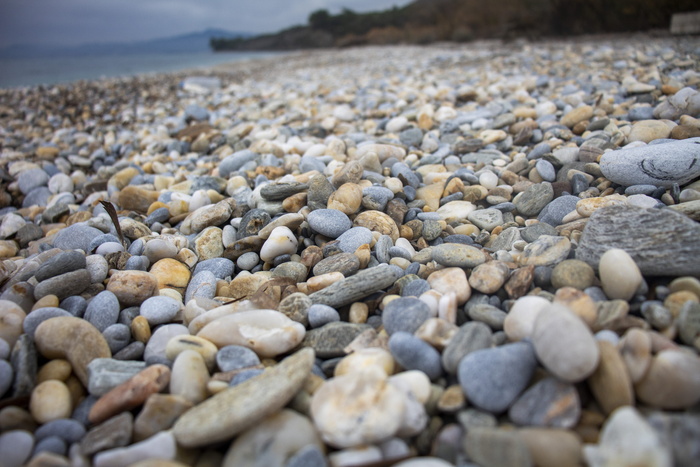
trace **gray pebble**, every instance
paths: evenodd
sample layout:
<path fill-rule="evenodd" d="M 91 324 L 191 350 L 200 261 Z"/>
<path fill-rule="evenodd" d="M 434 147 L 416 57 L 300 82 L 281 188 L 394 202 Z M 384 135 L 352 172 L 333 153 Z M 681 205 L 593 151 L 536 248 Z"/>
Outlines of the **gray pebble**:
<path fill-rule="evenodd" d="M 217 278 L 211 271 L 205 270 L 193 276 L 190 281 L 186 290 L 185 295 L 184 304 L 195 298 L 200 298 L 213 299 L 216 294 L 216 288 Z"/>
<path fill-rule="evenodd" d="M 312 328 L 317 328 L 331 322 L 340 321 L 340 316 L 337 310 L 329 306 L 320 304 L 314 304 L 309 307 L 308 312 L 308 319 L 309 323 Z"/>
<path fill-rule="evenodd" d="M 47 295 L 56 295 L 61 300 L 72 295 L 78 295 L 84 291 L 90 284 L 90 275 L 86 269 L 82 269 L 55 276 L 41 282 L 34 288 L 34 297 L 37 301 Z"/>
<path fill-rule="evenodd" d="M 576 208 L 576 205 L 580 198 L 573 196 L 567 196 L 565 195 L 555 199 L 544 207 L 538 216 L 538 220 L 556 227 L 561 224 L 564 217 Z"/>
<path fill-rule="evenodd" d="M 547 182 L 536 184 L 530 186 L 521 194 L 516 197 L 513 202 L 520 214 L 527 217 L 532 217 L 537 216 L 554 197 L 554 192 L 551 184 Z"/>
<path fill-rule="evenodd" d="M 249 369 L 236 373 L 229 383 L 230 388 L 231 387 L 235 386 L 263 373 L 264 371 L 263 369 L 259 369 Z"/>
<path fill-rule="evenodd" d="M 494 209 L 480 209 L 470 213 L 467 218 L 471 223 L 484 230 L 490 231 L 503 223 L 503 214 L 501 211 Z"/>
<path fill-rule="evenodd" d="M 42 452 L 47 452 L 63 456 L 67 453 L 67 445 L 65 441 L 61 438 L 57 436 L 49 436 L 37 442 L 34 448 L 32 456 L 35 456 Z"/>
<path fill-rule="evenodd" d="M 146 363 L 141 361 L 122 361 L 112 358 L 98 358 L 91 361 L 88 365 L 88 393 L 94 396 L 102 396 L 117 386 L 128 380 L 146 367 Z"/>
<path fill-rule="evenodd" d="M 393 242 L 390 236 L 386 235 L 381 235 L 375 244 L 374 248 L 377 260 L 381 263 L 389 263 L 391 258 L 390 251 L 393 246 Z"/>
<path fill-rule="evenodd" d="M 6 340 L 2 338 L 0 338 L 0 360 L 8 360 L 10 356 L 11 352 L 10 346 Z"/>
<path fill-rule="evenodd" d="M 448 373 L 453 374 L 457 373 L 458 366 L 462 359 L 467 355 L 478 350 L 491 347 L 493 334 L 490 328 L 486 324 L 478 322 L 472 321 L 464 324 L 460 327 L 443 351 L 442 356 L 442 362 L 443 366 Z"/>
<path fill-rule="evenodd" d="M 359 227 L 354 227 L 348 230 L 338 237 L 339 243 L 339 248 L 346 253 L 354 253 L 362 244 L 371 244 L 373 238 L 372 233 L 368 228 L 357 226 Z"/>
<path fill-rule="evenodd" d="M 335 209 L 317 209 L 308 214 L 307 220 L 311 229 L 329 238 L 335 239 L 345 232 L 352 228 L 352 222 L 345 213 Z"/>
<path fill-rule="evenodd" d="M 85 427 L 77 420 L 65 418 L 66 419 L 59 419 L 48 422 L 42 425 L 34 433 L 36 441 L 40 441 L 45 438 L 55 436 L 62 438 L 67 444 L 71 444 L 80 441 L 86 432 Z"/>
<path fill-rule="evenodd" d="M 388 202 L 394 198 L 394 193 L 389 189 L 385 187 L 376 186 L 372 186 L 363 189 L 362 193 L 363 197 L 362 204 L 365 209 L 384 211 Z"/>
<path fill-rule="evenodd" d="M 33 206 L 46 206 L 49 199 L 52 195 L 50 191 L 47 187 L 41 186 L 43 187 L 38 187 L 30 191 L 25 197 L 22 203 L 22 208 L 27 208 Z"/>
<path fill-rule="evenodd" d="M 35 442 L 34 437 L 30 432 L 23 430 L 11 430 L 0 434 L 0 457 L 5 465 L 9 467 L 19 467 L 25 464 L 29 459 L 34 447 Z"/>
<path fill-rule="evenodd" d="M 113 358 L 117 360 L 127 361 L 142 360 L 145 350 L 145 343 L 138 341 L 133 341 L 118 352 L 113 354 Z"/>
<path fill-rule="evenodd" d="M 382 322 L 387 333 L 391 335 L 397 332 L 403 332 L 414 333 L 430 316 L 430 310 L 427 304 L 416 298 L 410 297 L 400 297 L 389 302 L 385 307 L 382 313 Z"/>
<path fill-rule="evenodd" d="M 103 331 L 118 321 L 120 312 L 120 307 L 119 302 L 115 294 L 109 291 L 105 290 L 93 297 L 88 304 L 85 312 L 84 319 L 94 325 L 98 330 Z"/>
<path fill-rule="evenodd" d="M 51 258 L 41 265 L 34 275 L 37 281 L 41 282 L 47 279 L 66 273 L 86 268 L 86 256 L 82 253 L 78 251 L 65 251 L 59 253 Z"/>
<path fill-rule="evenodd" d="M 553 182 L 556 180 L 556 171 L 553 165 L 548 161 L 544 159 L 539 159 L 536 163 L 535 167 L 537 171 L 544 181 Z"/>
<path fill-rule="evenodd" d="M 180 310 L 182 306 L 180 302 L 171 297 L 165 296 L 155 296 L 147 299 L 141 304 L 139 312 L 141 316 L 145 317 L 151 327 L 171 322 Z"/>
<path fill-rule="evenodd" d="M 196 265 L 192 274 L 195 275 L 202 271 L 206 270 L 211 272 L 219 279 L 223 279 L 232 275 L 234 270 L 234 263 L 230 259 L 224 258 L 212 258 L 200 262 Z"/>
<path fill-rule="evenodd" d="M 494 413 L 501 413 L 509 407 L 526 387 L 537 366 L 537 361 L 533 347 L 529 342 L 518 342 L 498 347 L 479 350 L 473 352 L 468 355 L 460 362 L 458 370 L 458 378 L 461 386 L 470 403 L 481 409 Z"/>
<path fill-rule="evenodd" d="M 142 256 L 132 256 L 128 258 L 124 266 L 124 270 L 128 270 L 147 271 L 151 263 L 150 263 L 149 259 L 145 256 L 141 255 Z"/>
<path fill-rule="evenodd" d="M 241 255 L 237 260 L 236 264 L 240 269 L 249 271 L 253 269 L 257 265 L 259 264 L 260 260 L 259 255 L 255 252 L 248 252 Z"/>
<path fill-rule="evenodd" d="M 34 310 L 27 315 L 23 322 L 23 326 L 24 332 L 33 338 L 37 328 L 40 324 L 49 319 L 56 317 L 61 317 L 63 316 L 68 317 L 73 315 L 62 309 L 57 307 L 45 307 Z"/>
<path fill-rule="evenodd" d="M 246 347 L 235 345 L 231 345 L 220 348 L 216 355 L 216 361 L 220 371 L 225 372 L 249 367 L 253 367 L 261 363 L 260 359 L 254 351 Z"/>
<path fill-rule="evenodd" d="M 171 338 L 181 335 L 190 335 L 189 331 L 187 327 L 180 324 L 167 324 L 159 327 L 154 331 L 146 346 L 144 353 L 144 360 L 148 365 L 156 363 L 162 363 L 167 365 L 171 364 L 170 360 L 166 357 L 165 352 L 166 347 Z"/>
<path fill-rule="evenodd" d="M 520 234 L 523 240 L 527 241 L 529 243 L 533 242 L 542 235 L 556 236 L 557 232 L 555 228 L 549 224 L 545 223 L 538 223 L 527 227 L 520 231 Z"/>
<path fill-rule="evenodd" d="M 98 254 L 93 254 L 95 255 L 90 255 L 85 258 L 86 262 L 86 269 L 90 275 L 90 280 L 92 284 L 102 283 L 107 277 L 109 270 L 109 266 L 106 259 L 102 256 Z"/>
<path fill-rule="evenodd" d="M 5 360 L 0 360 L 0 398 L 4 396 L 12 384 L 14 376 L 14 371 L 11 364 Z"/>
<path fill-rule="evenodd" d="M 58 232 L 54 240 L 54 246 L 61 249 L 66 250 L 80 249 L 86 252 L 90 252 L 89 247 L 90 243 L 95 237 L 105 234 L 98 229 L 81 223 L 77 223 L 67 227 Z"/>
<path fill-rule="evenodd" d="M 17 178 L 17 185 L 21 192 L 26 195 L 34 189 L 40 187 L 47 185 L 50 177 L 42 168 L 35 168 L 22 171 Z"/>
<path fill-rule="evenodd" d="M 78 295 L 72 296 L 66 298 L 60 302 L 59 307 L 67 311 L 73 316 L 80 318 L 84 316 L 85 311 L 87 308 L 87 303 L 86 299 Z"/>
<path fill-rule="evenodd" d="M 102 333 L 113 355 L 128 345 L 131 339 L 131 334 L 130 327 L 124 324 L 112 324 L 105 329 Z"/>
<path fill-rule="evenodd" d="M 389 349 L 392 355 L 399 365 L 408 370 L 418 370 L 424 373 L 433 381 L 442 375 L 442 369 L 440 355 L 436 349 L 426 342 L 415 336 L 406 332 L 395 332 L 389 339 Z"/>
<path fill-rule="evenodd" d="M 404 285 L 401 291 L 401 297 L 418 297 L 431 289 L 430 284 L 426 280 L 422 279 L 415 279 Z"/>

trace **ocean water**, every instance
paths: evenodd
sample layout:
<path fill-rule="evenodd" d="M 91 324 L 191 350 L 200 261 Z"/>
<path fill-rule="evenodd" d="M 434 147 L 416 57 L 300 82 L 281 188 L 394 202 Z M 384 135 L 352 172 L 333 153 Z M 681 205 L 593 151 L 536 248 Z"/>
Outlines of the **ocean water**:
<path fill-rule="evenodd" d="M 167 72 L 206 67 L 237 61 L 280 55 L 274 52 L 198 52 L 190 53 L 138 54 L 118 55 L 30 58 L 0 58 L 0 88 L 63 83 L 81 80 L 92 80 L 110 77 L 120 77 L 159 72 Z"/>

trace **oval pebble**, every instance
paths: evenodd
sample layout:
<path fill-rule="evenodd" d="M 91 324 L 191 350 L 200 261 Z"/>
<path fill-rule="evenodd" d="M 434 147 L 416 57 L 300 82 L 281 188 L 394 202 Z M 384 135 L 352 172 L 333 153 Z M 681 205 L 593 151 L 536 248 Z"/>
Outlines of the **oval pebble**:
<path fill-rule="evenodd" d="M 438 379 L 443 372 L 439 353 L 429 344 L 407 332 L 400 331 L 393 333 L 389 340 L 389 350 L 394 358 L 400 365 L 408 370 L 418 370 L 424 373 L 432 380 Z"/>

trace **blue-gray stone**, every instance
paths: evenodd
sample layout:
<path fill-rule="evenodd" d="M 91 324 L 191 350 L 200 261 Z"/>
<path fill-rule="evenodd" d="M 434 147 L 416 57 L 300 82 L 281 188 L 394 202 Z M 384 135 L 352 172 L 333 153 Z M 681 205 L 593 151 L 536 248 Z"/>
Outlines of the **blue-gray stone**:
<path fill-rule="evenodd" d="M 430 284 L 426 280 L 422 279 L 416 279 L 404 285 L 401 291 L 401 297 L 418 297 L 431 289 Z M 411 263 L 414 264 L 420 264 L 418 263 Z"/>
<path fill-rule="evenodd" d="M 255 252 L 248 252 L 243 254 L 238 258 L 236 263 L 239 268 L 243 270 L 249 271 L 256 267 L 259 263 L 260 259 L 259 255 Z"/>
<path fill-rule="evenodd" d="M 553 198 L 554 194 L 553 188 L 551 184 L 547 182 L 535 184 L 527 188 L 522 194 L 518 195 L 514 201 L 514 204 L 517 209 L 523 216 L 530 217 L 538 215 Z"/>
<path fill-rule="evenodd" d="M 117 323 L 119 318 L 120 310 L 119 302 L 115 294 L 107 290 L 99 293 L 89 301 L 84 317 L 85 319 L 102 332 L 110 326 Z"/>
<path fill-rule="evenodd" d="M 22 203 L 22 207 L 25 208 L 33 206 L 46 206 L 50 197 L 53 195 L 48 188 L 43 186 L 32 189 L 27 195 L 26 195 Z"/>
<path fill-rule="evenodd" d="M 537 360 L 531 343 L 522 341 L 497 347 L 474 351 L 463 358 L 458 367 L 458 380 L 469 402 L 483 410 L 494 413 L 500 413 L 506 410 L 527 386 L 537 366 Z"/>
<path fill-rule="evenodd" d="M 600 160 L 600 170 L 608 180 L 623 186 L 642 185 L 654 185 L 658 187 L 670 188 L 676 183 L 681 186 L 688 183 L 696 178 L 700 177 L 700 138 L 691 138 L 683 140 L 649 145 L 611 151 L 603 154 Z"/>
<path fill-rule="evenodd" d="M 71 444 L 80 441 L 86 433 L 86 429 L 79 421 L 72 419 L 64 418 L 50 421 L 42 425 L 36 430 L 34 434 L 36 441 L 40 441 L 51 436 L 56 436 L 62 438 L 67 444 Z"/>
<path fill-rule="evenodd" d="M 145 351 L 145 343 L 138 341 L 133 341 L 118 352 L 113 355 L 113 358 L 117 360 L 128 361 L 137 361 L 142 359 Z"/>
<path fill-rule="evenodd" d="M 556 227 L 561 224 L 564 217 L 572 211 L 576 209 L 576 204 L 581 199 L 576 196 L 564 195 L 557 198 L 552 201 L 544 207 L 538 216 L 538 220 Z"/>
<path fill-rule="evenodd" d="M 132 270 L 147 271 L 149 266 L 150 266 L 150 262 L 146 256 L 140 255 L 142 256 L 132 256 L 128 258 L 124 266 L 124 270 Z"/>
<path fill-rule="evenodd" d="M 224 158 L 219 165 L 219 172 L 221 177 L 228 179 L 231 175 L 233 173 L 237 171 L 247 163 L 256 159 L 259 155 L 249 150 L 245 149 L 237 152 Z"/>
<path fill-rule="evenodd" d="M 131 339 L 131 334 L 130 327 L 124 324 L 117 323 L 109 326 L 102 333 L 113 355 L 118 352 L 129 344 Z"/>
<path fill-rule="evenodd" d="M 144 221 L 146 225 L 150 226 L 157 222 L 159 223 L 163 223 L 167 222 L 170 218 L 170 213 L 167 207 L 156 208 L 153 212 L 152 211 Z"/>
<path fill-rule="evenodd" d="M 141 239 L 137 239 L 132 242 L 127 251 L 132 255 L 139 256 L 144 254 L 145 246 L 145 242 Z"/>
<path fill-rule="evenodd" d="M 399 135 L 399 139 L 403 145 L 410 146 L 419 147 L 423 139 L 423 133 L 421 129 L 416 127 L 402 130 Z"/>
<path fill-rule="evenodd" d="M 54 240 L 54 247 L 67 250 L 79 249 L 88 252 L 91 241 L 96 237 L 104 234 L 103 232 L 96 228 L 83 224 L 79 223 L 66 227 L 58 232 Z"/>
<path fill-rule="evenodd" d="M 334 209 L 316 209 L 308 214 L 307 220 L 312 230 L 332 239 L 338 238 L 342 234 L 352 228 L 352 222 L 344 212 Z"/>
<path fill-rule="evenodd" d="M 32 311 L 24 318 L 23 325 L 24 332 L 33 338 L 37 327 L 43 322 L 51 318 L 58 317 L 68 317 L 72 316 L 69 312 L 57 307 L 44 307 Z"/>
<path fill-rule="evenodd" d="M 125 325 L 130 326 L 132 322 L 136 317 L 140 315 L 140 306 L 133 306 L 124 309 L 119 313 L 119 317 L 118 322 L 122 324 L 127 324 Z"/>
<path fill-rule="evenodd" d="M 86 258 L 84 254 L 78 251 L 63 251 L 54 256 L 41 265 L 34 275 L 37 281 L 41 282 L 47 279 L 66 273 L 86 268 Z"/>
<path fill-rule="evenodd" d="M 329 306 L 321 304 L 312 304 L 308 310 L 308 319 L 309 323 L 312 328 L 317 328 L 331 322 L 340 321 L 340 316 L 337 310 Z"/>
<path fill-rule="evenodd" d="M 402 297 L 393 300 L 386 305 L 382 314 L 382 322 L 387 333 L 391 335 L 397 332 L 403 332 L 414 333 L 430 316 L 430 310 L 427 304 L 416 298 L 410 297 Z"/>
<path fill-rule="evenodd" d="M 453 234 L 448 236 L 443 239 L 444 243 L 456 243 L 468 245 L 473 245 L 475 242 L 473 238 L 467 235 L 461 234 Z"/>
<path fill-rule="evenodd" d="M 589 185 L 588 181 L 584 175 L 579 173 L 576 173 L 572 176 L 571 181 L 572 193 L 577 195 L 582 192 L 588 189 Z"/>
<path fill-rule="evenodd" d="M 194 104 L 189 104 L 185 109 L 185 119 L 200 120 L 198 121 L 208 120 L 209 116 L 209 112 L 204 108 L 198 105 Z"/>
<path fill-rule="evenodd" d="M 378 186 L 373 186 L 364 188 L 362 192 L 363 198 L 362 204 L 366 209 L 384 211 L 388 202 L 394 197 L 394 193 L 389 188 Z"/>
<path fill-rule="evenodd" d="M 374 248 L 377 260 L 381 263 L 389 263 L 391 258 L 390 254 L 390 250 L 393 246 L 393 242 L 390 236 L 386 235 L 381 235 L 375 244 L 375 248 Z"/>
<path fill-rule="evenodd" d="M 265 371 L 262 369 L 248 369 L 237 373 L 234 376 L 231 380 L 229 384 L 230 388 L 231 387 L 235 386 L 263 373 Z"/>
<path fill-rule="evenodd" d="M 536 163 L 535 167 L 537 171 L 544 181 L 552 182 L 556 180 L 556 171 L 553 165 L 548 161 L 544 159 L 539 159 Z"/>
<path fill-rule="evenodd" d="M 547 154 L 551 152 L 551 146 L 547 142 L 543 142 L 536 145 L 531 152 L 527 154 L 527 159 L 530 160 L 538 159 Z"/>
<path fill-rule="evenodd" d="M 317 171 L 323 173 L 326 167 L 323 161 L 318 158 L 310 156 L 303 156 L 300 161 L 299 167 L 301 172 L 303 173 L 311 171 Z"/>
<path fill-rule="evenodd" d="M 629 196 L 641 194 L 650 196 L 654 194 L 658 188 L 657 186 L 653 185 L 633 185 L 625 188 L 625 195 Z"/>
<path fill-rule="evenodd" d="M 328 463 L 324 455 L 316 445 L 308 445 L 298 450 L 293 456 L 288 459 L 284 467 L 328 467 Z"/>
<path fill-rule="evenodd" d="M 362 245 L 371 243 L 373 239 L 372 233 L 369 229 L 359 226 L 358 227 L 354 227 L 348 230 L 338 237 L 339 243 L 339 248 L 344 252 L 353 253 Z"/>
<path fill-rule="evenodd" d="M 439 378 L 443 372 L 439 352 L 429 344 L 421 339 L 407 332 L 395 332 L 389 339 L 389 349 L 396 362 L 407 370 L 417 370 L 423 372 L 432 380 Z"/>
<path fill-rule="evenodd" d="M 11 386 L 14 379 L 14 371 L 11 364 L 5 360 L 0 360 L 0 397 L 1 399 Z"/>
<path fill-rule="evenodd" d="M 237 345 L 228 345 L 219 349 L 216 355 L 216 361 L 220 371 L 225 372 L 249 367 L 253 367 L 261 363 L 260 359 L 255 352 L 250 349 L 249 348 Z"/>
<path fill-rule="evenodd" d="M 57 436 L 50 436 L 39 441 L 35 446 L 32 455 L 35 456 L 42 452 L 48 452 L 63 456 L 67 453 L 67 445 L 64 440 Z"/>
<path fill-rule="evenodd" d="M 47 185 L 50 177 L 42 168 L 32 168 L 24 171 L 20 173 L 17 179 L 17 185 L 21 192 L 26 195 L 36 188 Z"/>
<path fill-rule="evenodd" d="M 155 296 L 147 299 L 140 305 L 140 315 L 146 318 L 151 327 L 171 322 L 175 317 L 183 305 L 177 300 L 171 297 L 165 296 Z"/>
<path fill-rule="evenodd" d="M 223 279 L 229 276 L 232 276 L 234 269 L 234 263 L 230 259 L 224 258 L 213 258 L 202 261 L 197 264 L 192 274 L 195 275 L 202 271 L 206 270 L 211 272 L 219 279 Z"/>
<path fill-rule="evenodd" d="M 184 303 L 186 303 L 193 298 L 200 298 L 213 299 L 216 295 L 216 289 L 217 277 L 210 271 L 204 270 L 193 276 L 190 281 L 186 290 Z"/>
<path fill-rule="evenodd" d="M 71 296 L 66 298 L 60 302 L 59 307 L 69 312 L 72 316 L 80 318 L 84 316 L 85 311 L 87 307 L 87 301 L 84 297 L 80 296 Z"/>
<path fill-rule="evenodd" d="M 410 261 L 412 257 L 411 253 L 405 249 L 401 247 L 399 247 L 393 246 L 389 248 L 389 254 L 391 258 L 397 257 L 402 258 L 403 258 Z"/>
<path fill-rule="evenodd" d="M 405 163 L 399 162 L 395 162 L 391 168 L 391 172 L 393 177 L 397 177 L 401 179 L 404 183 L 409 185 L 416 189 L 420 187 L 420 179 Z"/>
<path fill-rule="evenodd" d="M 654 108 L 650 106 L 645 106 L 641 107 L 634 107 L 629 110 L 628 115 L 629 120 L 634 121 L 645 120 L 649 120 L 654 118 L 653 114 Z"/>

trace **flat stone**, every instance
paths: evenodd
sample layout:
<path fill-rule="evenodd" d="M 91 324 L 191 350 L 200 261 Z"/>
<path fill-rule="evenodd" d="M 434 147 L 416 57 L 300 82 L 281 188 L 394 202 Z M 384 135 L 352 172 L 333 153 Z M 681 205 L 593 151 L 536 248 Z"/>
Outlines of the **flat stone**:
<path fill-rule="evenodd" d="M 483 252 L 477 248 L 468 245 L 453 243 L 444 243 L 432 248 L 432 259 L 443 266 L 450 267 L 473 268 L 485 262 L 486 258 Z"/>
<path fill-rule="evenodd" d="M 178 443 L 185 447 L 193 448 L 227 440 L 277 411 L 289 402 L 299 390 L 310 372 L 314 361 L 314 352 L 309 349 L 302 349 L 260 375 L 216 394 L 188 411 L 179 418 L 173 429 L 173 433 Z"/>
<path fill-rule="evenodd" d="M 540 183 L 532 185 L 526 189 L 523 193 L 515 198 L 514 201 L 515 206 L 519 213 L 527 217 L 535 217 L 551 202 L 554 196 L 554 192 L 551 184 L 547 182 L 548 183 Z"/>
<path fill-rule="evenodd" d="M 325 304 L 337 309 L 343 306 L 360 300 L 373 293 L 388 287 L 396 281 L 397 277 L 395 270 L 391 267 L 384 265 L 379 266 L 366 269 L 360 271 L 354 275 L 338 281 L 323 289 L 317 292 L 312 293 L 309 297 L 313 303 Z"/>
<path fill-rule="evenodd" d="M 475 351 L 491 347 L 492 343 L 492 332 L 488 326 L 482 323 L 472 321 L 464 324 L 459 328 L 443 351 L 441 359 L 444 369 L 451 374 L 456 374 L 460 363 L 465 356 Z"/>
<path fill-rule="evenodd" d="M 191 402 L 179 396 L 170 394 L 152 394 L 147 399 L 133 424 L 133 435 L 134 441 L 141 441 L 171 428 L 179 417 L 193 406 Z"/>
<path fill-rule="evenodd" d="M 150 459 L 157 459 L 163 461 L 175 460 L 177 452 L 177 444 L 171 431 L 166 431 L 155 435 L 143 441 L 128 446 L 123 448 L 118 448 L 98 453 L 94 459 L 94 467 L 108 467 L 124 465 L 136 465 L 142 461 Z"/>
<path fill-rule="evenodd" d="M 606 251 L 612 248 L 620 248 L 628 253 L 644 276 L 680 276 L 685 275 L 696 276 L 700 275 L 700 262 L 694 260 L 700 257 L 700 244 L 694 240 L 700 237 L 700 225 L 684 216 L 667 209 L 649 209 L 626 205 L 622 206 L 611 206 L 599 209 L 591 216 L 583 231 L 576 253 L 576 258 L 586 262 L 595 268 Z M 639 248 L 640 243 L 646 245 L 643 250 Z"/>
<path fill-rule="evenodd" d="M 568 257 L 571 247 L 571 242 L 567 237 L 559 236 L 540 235 L 535 241 L 526 246 L 520 259 L 520 264 L 524 265 L 543 266 L 553 266 L 563 261 Z"/>
<path fill-rule="evenodd" d="M 683 185 L 700 176 L 700 144 L 696 138 L 686 140 L 622 149 L 605 153 L 600 160 L 600 168 L 604 176 L 611 181 L 624 186 L 641 185 L 646 184 L 669 188 L 675 183 Z"/>
<path fill-rule="evenodd" d="M 129 412 L 123 412 L 90 429 L 85 436 L 80 442 L 80 450 L 83 455 L 90 456 L 98 452 L 119 447 L 126 446 L 131 442 L 133 426 L 133 415 Z"/>
<path fill-rule="evenodd" d="M 495 348 L 477 350 L 468 354 L 460 363 L 458 369 L 458 378 L 463 390 L 469 401 L 480 409 L 495 413 L 500 413 L 508 408 L 527 385 L 536 367 L 537 363 L 532 345 L 526 342 L 518 342 Z"/>
<path fill-rule="evenodd" d="M 39 267 L 34 275 L 37 281 L 41 282 L 47 279 L 66 273 L 86 268 L 86 259 L 85 254 L 74 250 L 70 250 L 61 252 L 47 260 Z"/>
<path fill-rule="evenodd" d="M 52 277 L 41 282 L 34 288 L 34 297 L 38 300 L 48 295 L 55 295 L 61 300 L 74 295 L 78 295 L 84 291 L 90 284 L 91 277 L 89 272 L 85 269 L 81 269 L 75 271 L 69 272 Z"/>
<path fill-rule="evenodd" d="M 324 359 L 333 358 L 345 355 L 345 348 L 357 337 L 365 331 L 372 327 L 367 324 L 357 324 L 340 321 L 338 322 L 330 322 L 321 327 L 307 331 L 304 339 L 301 344 L 304 347 L 309 347 L 313 348 L 317 356 Z"/>
<path fill-rule="evenodd" d="M 528 447 L 524 440 L 518 436 L 517 432 L 492 428 L 473 427 L 468 430 L 464 442 L 464 448 L 470 459 L 479 465 L 507 467 L 529 467 L 533 465 Z"/>
<path fill-rule="evenodd" d="M 360 262 L 357 256 L 351 253 L 339 253 L 323 259 L 316 264 L 313 269 L 313 274 L 316 276 L 333 272 L 340 272 L 347 277 L 352 275 L 358 271 L 360 267 Z"/>
<path fill-rule="evenodd" d="M 558 428 L 572 428 L 578 423 L 581 413 L 581 403 L 576 388 L 571 384 L 560 381 L 555 378 L 549 377 L 536 383 L 525 391 L 514 403 L 510 408 L 508 414 L 511 420 L 515 423 L 522 426 L 534 426 Z"/>
<path fill-rule="evenodd" d="M 146 363 L 138 361 L 121 361 L 109 358 L 96 358 L 90 362 L 87 368 L 89 381 L 88 388 L 89 393 L 94 396 L 102 396 L 119 385 L 127 381 L 145 368 Z"/>
<path fill-rule="evenodd" d="M 490 209 L 481 209 L 471 212 L 467 217 L 468 220 L 481 229 L 491 231 L 496 227 L 503 224 L 503 213 L 496 209 L 488 208 Z"/>

